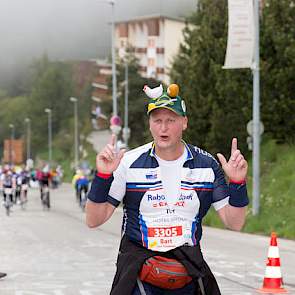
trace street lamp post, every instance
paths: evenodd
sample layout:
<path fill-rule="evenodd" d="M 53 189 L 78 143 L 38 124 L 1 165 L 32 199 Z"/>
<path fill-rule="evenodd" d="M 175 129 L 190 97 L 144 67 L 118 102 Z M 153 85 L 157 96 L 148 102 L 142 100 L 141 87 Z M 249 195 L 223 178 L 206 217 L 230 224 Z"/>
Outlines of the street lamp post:
<path fill-rule="evenodd" d="M 108 1 L 112 7 L 111 26 L 111 37 L 112 61 L 112 90 L 113 110 L 113 116 L 117 116 L 118 115 L 117 106 L 117 89 L 116 72 L 115 53 L 115 27 L 114 20 L 115 6 L 115 2 L 114 0 L 110 0 Z"/>
<path fill-rule="evenodd" d="M 46 108 L 45 111 L 48 115 L 48 156 L 49 166 L 51 165 L 52 157 L 52 110 L 48 108 Z"/>
<path fill-rule="evenodd" d="M 255 51 L 254 56 L 253 79 L 253 215 L 259 215 L 260 199 L 260 89 L 259 58 L 259 0 L 254 0 L 254 8 L 255 30 Z"/>
<path fill-rule="evenodd" d="M 9 126 L 11 130 L 10 136 L 9 147 L 9 163 L 11 167 L 13 163 L 13 142 L 15 138 L 15 128 L 14 124 L 9 124 Z"/>
<path fill-rule="evenodd" d="M 79 154 L 78 131 L 78 99 L 73 97 L 71 97 L 70 100 L 74 105 L 74 141 L 74 150 L 75 164 L 75 168 L 79 167 L 78 166 L 79 160 Z"/>
<path fill-rule="evenodd" d="M 128 142 L 130 135 L 130 130 L 128 127 L 128 98 L 129 94 L 128 81 L 128 60 L 126 60 L 125 65 L 125 98 L 124 115 L 124 124 L 123 133 L 123 137 L 126 147 L 127 149 L 128 147 Z"/>
<path fill-rule="evenodd" d="M 27 157 L 26 155 L 27 161 L 28 163 L 28 161 L 31 157 L 31 120 L 29 118 L 25 118 L 25 122 L 27 125 L 26 143 L 27 146 L 26 151 Z"/>

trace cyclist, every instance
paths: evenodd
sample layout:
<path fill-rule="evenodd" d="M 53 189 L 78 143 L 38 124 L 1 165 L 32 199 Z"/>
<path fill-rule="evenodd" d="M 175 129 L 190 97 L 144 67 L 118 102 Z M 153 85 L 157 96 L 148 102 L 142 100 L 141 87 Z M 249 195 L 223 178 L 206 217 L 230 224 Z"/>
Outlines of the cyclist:
<path fill-rule="evenodd" d="M 21 198 L 20 196 L 21 204 L 27 202 L 27 194 L 29 186 L 30 180 L 30 172 L 27 170 L 23 170 L 21 173 Z"/>
<path fill-rule="evenodd" d="M 76 181 L 75 185 L 76 189 L 76 193 L 78 194 L 78 200 L 81 207 L 84 207 L 86 201 L 85 197 L 88 192 L 89 184 L 89 180 L 87 176 L 82 174 Z"/>
<path fill-rule="evenodd" d="M 76 201 L 79 202 L 79 195 L 77 183 L 77 180 L 83 176 L 83 173 L 81 169 L 77 169 L 75 172 L 75 173 L 72 179 L 72 184 L 74 187 L 75 191 Z"/>
<path fill-rule="evenodd" d="M 5 170 L 1 177 L 1 183 L 0 185 L 3 191 L 4 203 L 6 202 L 6 198 L 8 197 L 10 198 L 10 202 L 13 203 L 13 192 L 15 191 L 16 185 L 16 180 L 11 170 L 9 169 L 10 170 Z"/>
<path fill-rule="evenodd" d="M 16 186 L 14 202 L 16 205 L 16 203 L 19 204 L 21 202 L 20 197 L 21 199 L 22 182 L 23 180 L 22 169 L 15 169 L 15 174 L 14 174 L 16 181 Z"/>
<path fill-rule="evenodd" d="M 38 175 L 39 179 L 40 189 L 40 197 L 42 202 L 43 202 L 45 201 L 44 197 L 48 197 L 47 201 L 46 202 L 47 207 L 50 208 L 49 192 L 49 188 L 51 179 L 51 177 L 48 165 L 45 165 L 40 174 Z M 47 196 L 44 195 L 47 194 Z"/>
<path fill-rule="evenodd" d="M 3 192 L 4 202 L 3 200 L 4 208 L 5 206 L 7 216 L 9 216 L 11 209 L 11 208 L 13 205 L 13 198 L 16 186 L 15 178 L 13 175 L 12 171 L 9 169 L 7 171 L 6 169 L 3 175 L 2 173 L 0 186 Z"/>
<path fill-rule="evenodd" d="M 59 177 L 56 169 L 52 169 L 54 170 L 51 170 L 50 175 L 51 173 L 51 180 L 52 188 L 54 189 L 58 188 L 59 184 Z"/>

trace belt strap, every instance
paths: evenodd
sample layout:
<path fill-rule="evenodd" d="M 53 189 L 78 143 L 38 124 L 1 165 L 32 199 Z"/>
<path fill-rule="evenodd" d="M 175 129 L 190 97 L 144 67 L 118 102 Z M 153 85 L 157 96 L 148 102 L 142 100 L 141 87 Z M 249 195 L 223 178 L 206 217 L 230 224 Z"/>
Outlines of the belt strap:
<path fill-rule="evenodd" d="M 138 278 L 137 277 L 137 282 L 140 292 L 141 295 L 147 295 L 144 289 L 144 287 L 140 279 Z"/>
<path fill-rule="evenodd" d="M 198 282 L 200 289 L 202 295 L 206 295 L 203 282 L 201 276 L 199 279 L 198 277 Z"/>

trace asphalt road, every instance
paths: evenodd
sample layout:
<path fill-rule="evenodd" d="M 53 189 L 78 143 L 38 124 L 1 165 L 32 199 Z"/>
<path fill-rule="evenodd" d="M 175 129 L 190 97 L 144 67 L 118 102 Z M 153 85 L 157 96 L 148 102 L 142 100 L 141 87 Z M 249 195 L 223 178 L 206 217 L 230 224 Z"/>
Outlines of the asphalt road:
<path fill-rule="evenodd" d="M 0 209 L 0 272 L 7 272 L 8 276 L 0 280 L 0 295 L 108 295 L 115 269 L 115 262 L 117 254 L 120 236 L 121 210 L 117 210 L 111 220 L 100 228 L 94 230 L 88 229 L 85 223 L 85 216 L 76 203 L 73 191 L 69 185 L 63 185 L 60 189 L 51 191 L 52 208 L 49 212 L 42 209 L 38 192 L 37 190 L 32 190 L 29 195 L 29 200 L 26 210 L 21 210 L 20 206 L 15 206 L 9 218 L 5 214 L 4 207 Z M 202 243 L 202 248 L 205 256 L 217 279 L 223 294 L 251 295 L 256 294 L 256 289 L 262 286 L 270 237 L 264 237 L 209 228 L 205 228 Z M 295 241 L 278 239 L 282 269 L 285 287 L 291 294 L 295 294 Z"/>

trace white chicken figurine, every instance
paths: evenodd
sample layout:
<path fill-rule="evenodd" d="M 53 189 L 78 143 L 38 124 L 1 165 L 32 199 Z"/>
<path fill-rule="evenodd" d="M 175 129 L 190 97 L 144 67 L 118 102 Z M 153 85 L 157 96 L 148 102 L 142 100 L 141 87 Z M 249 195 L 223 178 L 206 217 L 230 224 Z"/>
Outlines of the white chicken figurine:
<path fill-rule="evenodd" d="M 149 97 L 154 99 L 160 97 L 163 93 L 163 87 L 161 83 L 160 86 L 153 88 L 151 88 L 146 85 L 144 86 L 143 90 L 146 94 Z"/>

